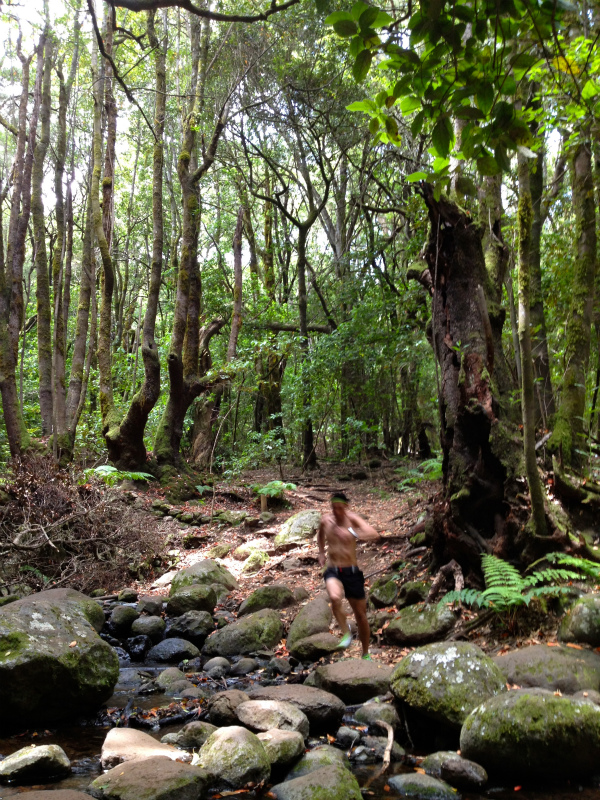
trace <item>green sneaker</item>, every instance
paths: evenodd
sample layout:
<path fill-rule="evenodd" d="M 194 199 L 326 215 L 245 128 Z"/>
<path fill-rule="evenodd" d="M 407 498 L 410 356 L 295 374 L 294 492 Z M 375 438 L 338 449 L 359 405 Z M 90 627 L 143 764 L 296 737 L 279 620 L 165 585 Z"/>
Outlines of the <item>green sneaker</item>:
<path fill-rule="evenodd" d="M 361 657 L 363 659 L 361 660 L 371 661 L 373 660 L 370 654 L 368 652 Z"/>
<path fill-rule="evenodd" d="M 352 633 L 348 630 L 343 636 L 338 644 L 336 649 L 345 649 L 351 644 L 352 640 Z"/>

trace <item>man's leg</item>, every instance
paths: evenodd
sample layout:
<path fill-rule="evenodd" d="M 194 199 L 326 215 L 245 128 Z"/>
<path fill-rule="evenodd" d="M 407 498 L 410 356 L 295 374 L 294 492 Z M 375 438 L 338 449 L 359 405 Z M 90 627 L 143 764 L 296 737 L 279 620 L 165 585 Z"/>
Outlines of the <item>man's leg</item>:
<path fill-rule="evenodd" d="M 348 632 L 349 628 L 347 618 L 342 609 L 342 603 L 344 596 L 344 591 L 342 583 L 337 578 L 329 577 L 326 581 L 326 589 L 329 595 L 331 601 L 333 613 L 340 628 L 343 637 Z"/>
<path fill-rule="evenodd" d="M 347 598 L 354 612 L 358 630 L 358 634 L 362 647 L 362 654 L 363 656 L 368 654 L 370 639 L 370 627 L 367 619 L 366 610 L 366 599 Z"/>

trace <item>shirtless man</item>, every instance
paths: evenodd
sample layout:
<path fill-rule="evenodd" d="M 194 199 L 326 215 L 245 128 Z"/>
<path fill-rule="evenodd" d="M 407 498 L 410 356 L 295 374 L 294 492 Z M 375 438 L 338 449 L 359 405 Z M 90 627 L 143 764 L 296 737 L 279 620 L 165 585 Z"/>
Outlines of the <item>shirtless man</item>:
<path fill-rule="evenodd" d="M 343 634 L 338 649 L 346 649 L 351 642 L 352 637 L 346 616 L 342 609 L 342 601 L 345 596 L 353 610 L 356 619 L 359 637 L 362 647 L 362 658 L 369 660 L 370 629 L 366 614 L 366 604 L 363 572 L 358 568 L 356 556 L 356 540 L 369 541 L 378 541 L 382 538 L 375 529 L 348 508 L 348 499 L 344 493 L 338 492 L 331 496 L 332 513 L 323 515 L 317 537 L 319 549 L 319 563 L 322 567 L 326 563 L 325 545 L 327 545 L 327 568 L 324 573 L 326 588 L 330 598 L 333 612 Z"/>

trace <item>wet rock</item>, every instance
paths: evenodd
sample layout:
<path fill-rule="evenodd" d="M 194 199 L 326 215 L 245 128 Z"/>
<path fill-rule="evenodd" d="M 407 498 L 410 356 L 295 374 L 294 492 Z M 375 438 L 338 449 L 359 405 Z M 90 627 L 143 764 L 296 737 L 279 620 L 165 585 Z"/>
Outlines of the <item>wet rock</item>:
<path fill-rule="evenodd" d="M 241 677 L 253 672 L 259 668 L 259 663 L 255 659 L 249 658 L 242 658 L 231 667 L 230 674 L 233 676 Z"/>
<path fill-rule="evenodd" d="M 215 668 L 221 668 L 224 670 L 224 674 L 228 674 L 231 668 L 231 664 L 226 658 L 219 656 L 212 658 L 205 662 L 204 667 L 205 672 L 209 672 Z"/>
<path fill-rule="evenodd" d="M 28 797 L 27 800 L 89 800 L 90 795 L 88 794 L 73 790 L 62 790 L 45 791 L 33 791 L 27 793 Z"/>
<path fill-rule="evenodd" d="M 299 732 L 279 729 L 272 729 L 258 733 L 257 736 L 261 742 L 272 766 L 284 766 L 291 763 L 301 756 L 304 750 L 304 738 Z"/>
<path fill-rule="evenodd" d="M 249 695 L 239 690 L 232 689 L 216 693 L 211 699 L 208 704 L 208 718 L 211 723 L 218 726 L 228 726 L 237 725 L 238 719 L 236 711 L 239 705 L 246 702 L 250 699 Z"/>
<path fill-rule="evenodd" d="M 186 640 L 175 638 L 168 638 L 151 648 L 148 654 L 148 660 L 156 662 L 178 662 L 187 659 L 192 659 L 199 656 L 200 652 L 196 646 Z"/>
<path fill-rule="evenodd" d="M 309 732 L 309 725 L 308 718 L 296 705 L 283 701 L 261 700 L 248 700 L 239 705 L 236 709 L 236 714 L 240 723 L 254 731 L 266 731 L 272 729 L 278 729 L 297 732 L 307 739 Z"/>
<path fill-rule="evenodd" d="M 97 635 L 104 623 L 104 615 L 99 603 L 84 595 L 70 589 L 53 589 L 18 600 L 0 609 L 0 705 L 4 725 L 52 721 L 93 710 L 110 697 L 118 678 L 118 658 L 113 648 Z"/>
<path fill-rule="evenodd" d="M 128 635 L 131 631 L 133 622 L 137 620 L 139 615 L 134 607 L 122 605 L 117 605 L 112 611 L 109 620 L 109 626 L 114 635 L 120 638 Z"/>
<path fill-rule="evenodd" d="M 345 712 L 345 704 L 338 698 L 329 692 L 302 684 L 283 684 L 278 686 L 260 687 L 253 689 L 246 696 L 251 699 L 268 700 L 280 700 L 291 703 L 302 710 L 309 720 L 311 734 L 337 729 Z"/>
<path fill-rule="evenodd" d="M 321 513 L 315 510 L 304 510 L 290 517 L 282 526 L 274 541 L 275 547 L 290 543 L 301 542 L 314 537 L 318 530 L 321 519 Z"/>
<path fill-rule="evenodd" d="M 360 743 L 365 748 L 364 752 L 368 754 L 368 761 L 382 761 L 387 747 L 387 736 L 371 736 L 367 735 L 362 737 Z M 406 754 L 405 750 L 397 743 L 393 742 L 390 754 L 390 759 L 392 763 L 398 763 L 404 761 Z"/>
<path fill-rule="evenodd" d="M 171 621 L 166 632 L 167 638 L 175 637 L 185 639 L 191 642 L 198 647 L 201 647 L 209 634 L 214 630 L 214 622 L 210 613 L 206 611 L 196 610 L 191 610 L 177 617 Z"/>
<path fill-rule="evenodd" d="M 175 747 L 159 742 L 147 733 L 131 728 L 113 728 L 108 733 L 102 746 L 101 755 L 101 764 L 104 770 L 111 769 L 120 763 L 160 756 L 176 761 L 184 761 L 188 757 Z"/>
<path fill-rule="evenodd" d="M 531 779 L 535 777 L 566 776 L 577 777 L 596 772 L 600 754 L 600 708 L 587 701 L 576 700 L 539 689 L 521 689 L 491 698 L 476 707 L 466 719 L 461 732 L 460 747 L 463 756 L 480 764 L 491 774 L 507 777 Z"/>
<path fill-rule="evenodd" d="M 236 561 L 245 561 L 254 551 L 265 551 L 271 548 L 271 544 L 269 540 L 265 538 L 259 538 L 246 541 L 240 545 L 233 551 L 232 556 Z M 264 607 L 274 607 L 272 606 L 261 606 Z"/>
<path fill-rule="evenodd" d="M 218 729 L 207 740 L 198 753 L 198 763 L 211 777 L 211 784 L 218 789 L 240 789 L 249 782 L 258 783 L 269 778 L 271 765 L 262 743 L 255 734 L 240 726 L 231 726 Z"/>
<path fill-rule="evenodd" d="M 212 615 L 217 603 L 217 595 L 211 585 L 191 585 L 182 588 L 170 596 L 167 605 L 167 614 L 174 617 L 178 617 L 190 611 L 204 611 Z"/>
<path fill-rule="evenodd" d="M 591 595 L 583 597 L 573 604 L 563 619 L 558 631 L 558 640 L 565 642 L 585 643 L 595 647 L 600 646 L 600 595 Z"/>
<path fill-rule="evenodd" d="M 315 748 L 306 753 L 292 768 L 285 778 L 286 781 L 301 777 L 317 770 L 324 768 L 330 768 L 340 766 L 350 771 L 350 762 L 345 753 L 337 748 L 328 745 L 324 745 Z"/>
<path fill-rule="evenodd" d="M 476 763 L 467 759 L 460 757 L 461 758 L 444 761 L 441 765 L 441 779 L 445 781 L 455 788 L 465 791 L 483 789 L 487 783 L 488 779 L 487 772 L 483 767 Z"/>
<path fill-rule="evenodd" d="M 269 609 L 279 609 L 288 607 L 295 604 L 296 601 L 292 592 L 287 586 L 279 584 L 271 584 L 273 585 L 260 587 L 249 595 L 241 605 L 238 611 L 238 618 L 266 608 Z"/>
<path fill-rule="evenodd" d="M 154 757 L 141 761 L 131 761 L 120 765 L 100 776 L 91 783 L 87 790 L 93 797 L 105 800 L 195 800 L 204 796 L 209 784 L 208 776 L 202 769 L 161 757 Z"/>
<path fill-rule="evenodd" d="M 146 614 L 150 616 L 160 616 L 163 608 L 163 598 L 159 596 L 144 596 L 139 599 L 136 609 L 141 614 Z"/>
<path fill-rule="evenodd" d="M 437 778 L 441 778 L 441 770 L 442 764 L 454 760 L 461 759 L 461 755 L 455 751 L 449 750 L 444 750 L 431 753 L 424 758 L 420 765 L 427 775 Z"/>
<path fill-rule="evenodd" d="M 195 564 L 190 567 L 179 571 L 172 577 L 170 594 L 172 595 L 185 586 L 194 585 L 203 585 L 208 586 L 214 584 L 222 585 L 226 590 L 233 590 L 238 588 L 238 583 L 232 574 L 223 566 L 210 559 L 205 559 Z"/>
<path fill-rule="evenodd" d="M 347 750 L 356 745 L 360 739 L 361 734 L 358 730 L 345 726 L 341 726 L 336 733 L 336 741 L 346 750 Z"/>
<path fill-rule="evenodd" d="M 188 688 L 183 690 L 179 696 L 183 699 L 204 699 L 209 696 L 201 688 L 192 685 L 192 686 Z"/>
<path fill-rule="evenodd" d="M 403 798 L 413 798 L 416 800 L 460 800 L 460 797 L 454 789 L 446 783 L 430 776 L 416 773 L 391 776 L 387 781 L 390 787 Z"/>
<path fill-rule="evenodd" d="M 423 581 L 408 581 L 400 587 L 396 604 L 399 609 L 425 601 L 430 589 L 431 583 Z"/>
<path fill-rule="evenodd" d="M 306 604 L 298 613 L 295 617 L 289 629 L 287 640 L 287 646 L 291 653 L 296 644 L 301 640 L 318 633 L 324 633 L 329 631 L 329 625 L 332 619 L 332 613 L 326 593 L 321 593 L 312 601 Z"/>
<path fill-rule="evenodd" d="M 381 608 L 393 605 L 398 593 L 398 587 L 393 575 L 385 575 L 375 580 L 369 590 L 369 599 L 376 608 Z"/>
<path fill-rule="evenodd" d="M 600 654 L 586 650 L 576 650 L 566 647 L 549 647 L 545 645 L 535 645 L 515 650 L 493 659 L 502 672 L 507 682 L 522 687 L 535 687 L 551 690 L 558 690 L 567 694 L 572 694 L 581 690 L 590 689 L 598 690 L 600 686 Z"/>
<path fill-rule="evenodd" d="M 114 647 L 114 651 L 118 658 L 119 667 L 124 667 L 128 666 L 131 660 L 130 654 L 124 649 L 119 646 Z"/>
<path fill-rule="evenodd" d="M 164 689 L 169 687 L 172 684 L 178 681 L 185 679 L 185 674 L 179 669 L 175 667 L 169 667 L 164 670 L 157 676 L 156 681 L 159 687 Z"/>
<path fill-rule="evenodd" d="M 306 775 L 273 786 L 270 791 L 279 800 L 363 800 L 358 783 L 350 771 L 338 765 L 334 767 L 325 767 L 314 771 Z"/>
<path fill-rule="evenodd" d="M 38 746 L 32 745 L 19 750 L 0 761 L 0 782 L 9 782 L 19 784 L 36 781 L 41 782 L 66 776 L 71 772 L 71 764 L 63 749 L 57 745 L 44 745 Z"/>
<path fill-rule="evenodd" d="M 384 639 L 388 644 L 408 646 L 427 644 L 444 638 L 453 628 L 456 622 L 456 615 L 448 606 L 424 606 L 419 604 L 410 606 L 403 609 L 393 618 L 384 632 Z"/>
<path fill-rule="evenodd" d="M 384 694 L 389 691 L 390 679 L 393 669 L 389 667 L 376 662 L 359 659 L 347 659 L 317 668 L 315 672 L 315 678 L 316 686 L 330 692 L 340 698 L 346 705 L 362 703 L 373 697 Z"/>
<path fill-rule="evenodd" d="M 339 641 L 339 637 L 334 636 L 328 632 L 322 632 L 297 640 L 290 648 L 290 652 L 294 657 L 303 662 L 313 662 L 318 661 L 321 657 L 330 655 L 338 649 Z"/>
<path fill-rule="evenodd" d="M 138 601 L 138 594 L 136 590 L 132 588 L 123 588 L 119 593 L 117 598 L 119 602 L 124 603 L 134 603 Z"/>
<path fill-rule="evenodd" d="M 386 703 L 371 702 L 365 704 L 355 712 L 354 716 L 357 722 L 371 726 L 379 719 L 391 725 L 395 730 L 399 728 L 400 724 L 400 719 L 397 710 L 393 705 Z"/>
<path fill-rule="evenodd" d="M 134 636 L 144 635 L 149 637 L 153 643 L 157 643 L 163 638 L 166 626 L 165 622 L 161 617 L 153 616 L 142 616 L 135 620 L 131 627 L 131 631 Z"/>
<path fill-rule="evenodd" d="M 283 658 L 274 657 L 268 662 L 267 669 L 271 674 L 286 675 L 290 674 L 292 670 L 292 667 L 290 663 L 287 659 Z"/>
<path fill-rule="evenodd" d="M 255 652 L 266 647 L 273 647 L 281 640 L 284 630 L 280 617 L 274 610 L 265 609 L 242 618 L 220 630 L 213 632 L 206 640 L 203 649 L 204 655 L 221 655 L 225 656 L 240 655 Z"/>
<path fill-rule="evenodd" d="M 457 642 L 431 644 L 415 649 L 398 664 L 391 675 L 391 689 L 396 698 L 403 703 L 406 709 L 422 720 L 426 727 L 433 728 L 426 720 L 434 720 L 456 733 L 472 709 L 487 698 L 506 691 L 503 675 L 493 661 L 478 648 L 470 643 Z"/>
<path fill-rule="evenodd" d="M 149 637 L 145 635 L 139 635 L 125 639 L 124 646 L 132 661 L 142 661 L 145 657 L 147 653 L 151 648 L 153 643 Z"/>
<path fill-rule="evenodd" d="M 217 727 L 207 722 L 196 720 L 186 724 L 179 732 L 164 735 L 161 739 L 162 743 L 189 750 L 200 748 L 206 741 L 217 729 Z"/>

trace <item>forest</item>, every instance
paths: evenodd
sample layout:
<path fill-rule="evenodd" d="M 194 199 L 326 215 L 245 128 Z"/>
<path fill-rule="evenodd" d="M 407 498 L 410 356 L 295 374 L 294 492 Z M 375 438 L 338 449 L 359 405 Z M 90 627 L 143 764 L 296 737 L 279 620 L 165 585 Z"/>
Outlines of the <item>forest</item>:
<path fill-rule="evenodd" d="M 596 3 L 550 0 L 409 0 L 380 6 L 303 0 L 198 4 L 188 0 L 41 0 L 37 3 L 4 2 L 0 10 L 0 326 L 1 454 L 5 463 L 45 452 L 63 467 L 111 464 L 119 473 L 199 484 L 204 473 L 232 481 L 247 469 L 270 465 L 283 481 L 290 465 L 306 474 L 323 463 L 369 463 L 406 458 L 434 465 L 444 479 L 430 521 L 435 565 L 453 560 L 477 570 L 483 552 L 528 563 L 550 550 L 568 549 L 593 557 L 592 547 L 559 514 L 556 497 L 593 513 L 600 501 L 600 272 L 597 266 L 597 208 L 599 203 L 600 9 Z"/>

